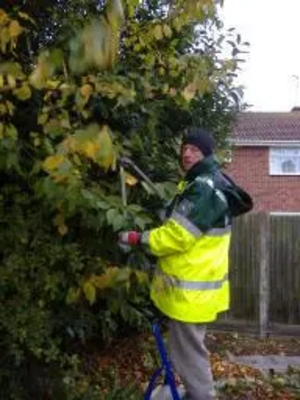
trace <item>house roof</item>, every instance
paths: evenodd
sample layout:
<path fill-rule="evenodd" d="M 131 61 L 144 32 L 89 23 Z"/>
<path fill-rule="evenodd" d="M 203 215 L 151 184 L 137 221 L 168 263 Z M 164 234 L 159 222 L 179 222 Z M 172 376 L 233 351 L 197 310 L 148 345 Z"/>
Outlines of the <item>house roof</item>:
<path fill-rule="evenodd" d="M 259 145 L 274 143 L 296 143 L 300 144 L 300 111 L 296 110 L 297 111 L 279 113 L 271 112 L 244 112 L 239 115 L 235 124 L 234 125 L 231 140 L 236 144 L 246 144 L 250 145 L 261 144 Z"/>

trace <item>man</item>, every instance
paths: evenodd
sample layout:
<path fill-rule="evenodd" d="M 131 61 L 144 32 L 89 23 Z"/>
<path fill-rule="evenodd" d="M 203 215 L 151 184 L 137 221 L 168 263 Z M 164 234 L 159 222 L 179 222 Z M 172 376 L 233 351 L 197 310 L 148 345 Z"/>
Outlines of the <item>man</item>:
<path fill-rule="evenodd" d="M 169 339 L 170 355 L 176 371 L 185 383 L 188 400 L 209 400 L 214 398 L 213 380 L 208 353 L 204 343 L 206 324 L 215 320 L 220 312 L 228 310 L 229 306 L 228 257 L 230 243 L 232 218 L 250 210 L 252 206 L 251 198 L 220 171 L 218 163 L 213 154 L 214 143 L 210 134 L 200 128 L 191 128 L 183 140 L 181 150 L 181 164 L 186 174 L 184 182 L 179 184 L 179 192 L 168 207 L 166 221 L 159 227 L 143 233 L 132 231 L 121 234 L 120 241 L 125 244 L 147 246 L 151 253 L 157 257 L 158 263 L 151 290 L 151 298 L 158 309 L 169 318 Z"/>

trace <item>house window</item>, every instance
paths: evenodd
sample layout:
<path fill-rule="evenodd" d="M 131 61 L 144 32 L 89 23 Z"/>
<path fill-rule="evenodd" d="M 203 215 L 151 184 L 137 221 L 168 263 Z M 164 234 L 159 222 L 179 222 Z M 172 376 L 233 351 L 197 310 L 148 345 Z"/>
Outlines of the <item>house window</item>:
<path fill-rule="evenodd" d="M 270 148 L 269 157 L 269 165 L 270 175 L 300 175 L 300 147 L 288 148 L 279 148 Z"/>

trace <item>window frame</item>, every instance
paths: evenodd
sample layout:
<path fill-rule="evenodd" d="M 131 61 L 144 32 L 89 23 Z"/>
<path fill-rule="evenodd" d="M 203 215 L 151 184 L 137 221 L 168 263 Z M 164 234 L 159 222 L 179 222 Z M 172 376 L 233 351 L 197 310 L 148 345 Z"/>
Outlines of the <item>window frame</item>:
<path fill-rule="evenodd" d="M 270 146 L 269 149 L 269 175 L 272 176 L 300 176 L 300 145 L 295 145 L 297 146 Z M 281 166 L 284 161 L 292 160 L 293 156 L 291 155 L 286 154 L 281 156 L 282 159 L 280 163 L 279 158 L 280 160 L 280 156 L 281 155 L 277 154 L 277 163 L 282 164 L 280 166 L 281 170 L 279 170 L 279 168 L 274 167 L 276 156 L 276 151 L 279 152 L 279 151 L 289 153 L 287 152 L 294 151 L 297 150 L 298 154 L 294 156 L 296 159 L 296 172 L 290 172 L 292 171 L 285 172 L 283 171 Z M 283 159 L 286 158 L 285 160 Z"/>

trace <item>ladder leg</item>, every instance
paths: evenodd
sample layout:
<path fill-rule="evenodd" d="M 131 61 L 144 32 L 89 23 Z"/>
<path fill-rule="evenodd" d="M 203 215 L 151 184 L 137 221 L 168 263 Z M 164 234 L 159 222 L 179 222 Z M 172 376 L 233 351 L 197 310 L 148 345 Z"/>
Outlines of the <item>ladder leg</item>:
<path fill-rule="evenodd" d="M 180 399 L 176 386 L 176 384 L 171 364 L 169 360 L 168 356 L 162 336 L 160 330 L 161 321 L 159 321 L 153 325 L 153 332 L 156 342 L 160 357 L 162 366 L 164 370 L 165 374 L 165 382 L 169 385 L 173 399 L 174 400 L 180 400 Z"/>

